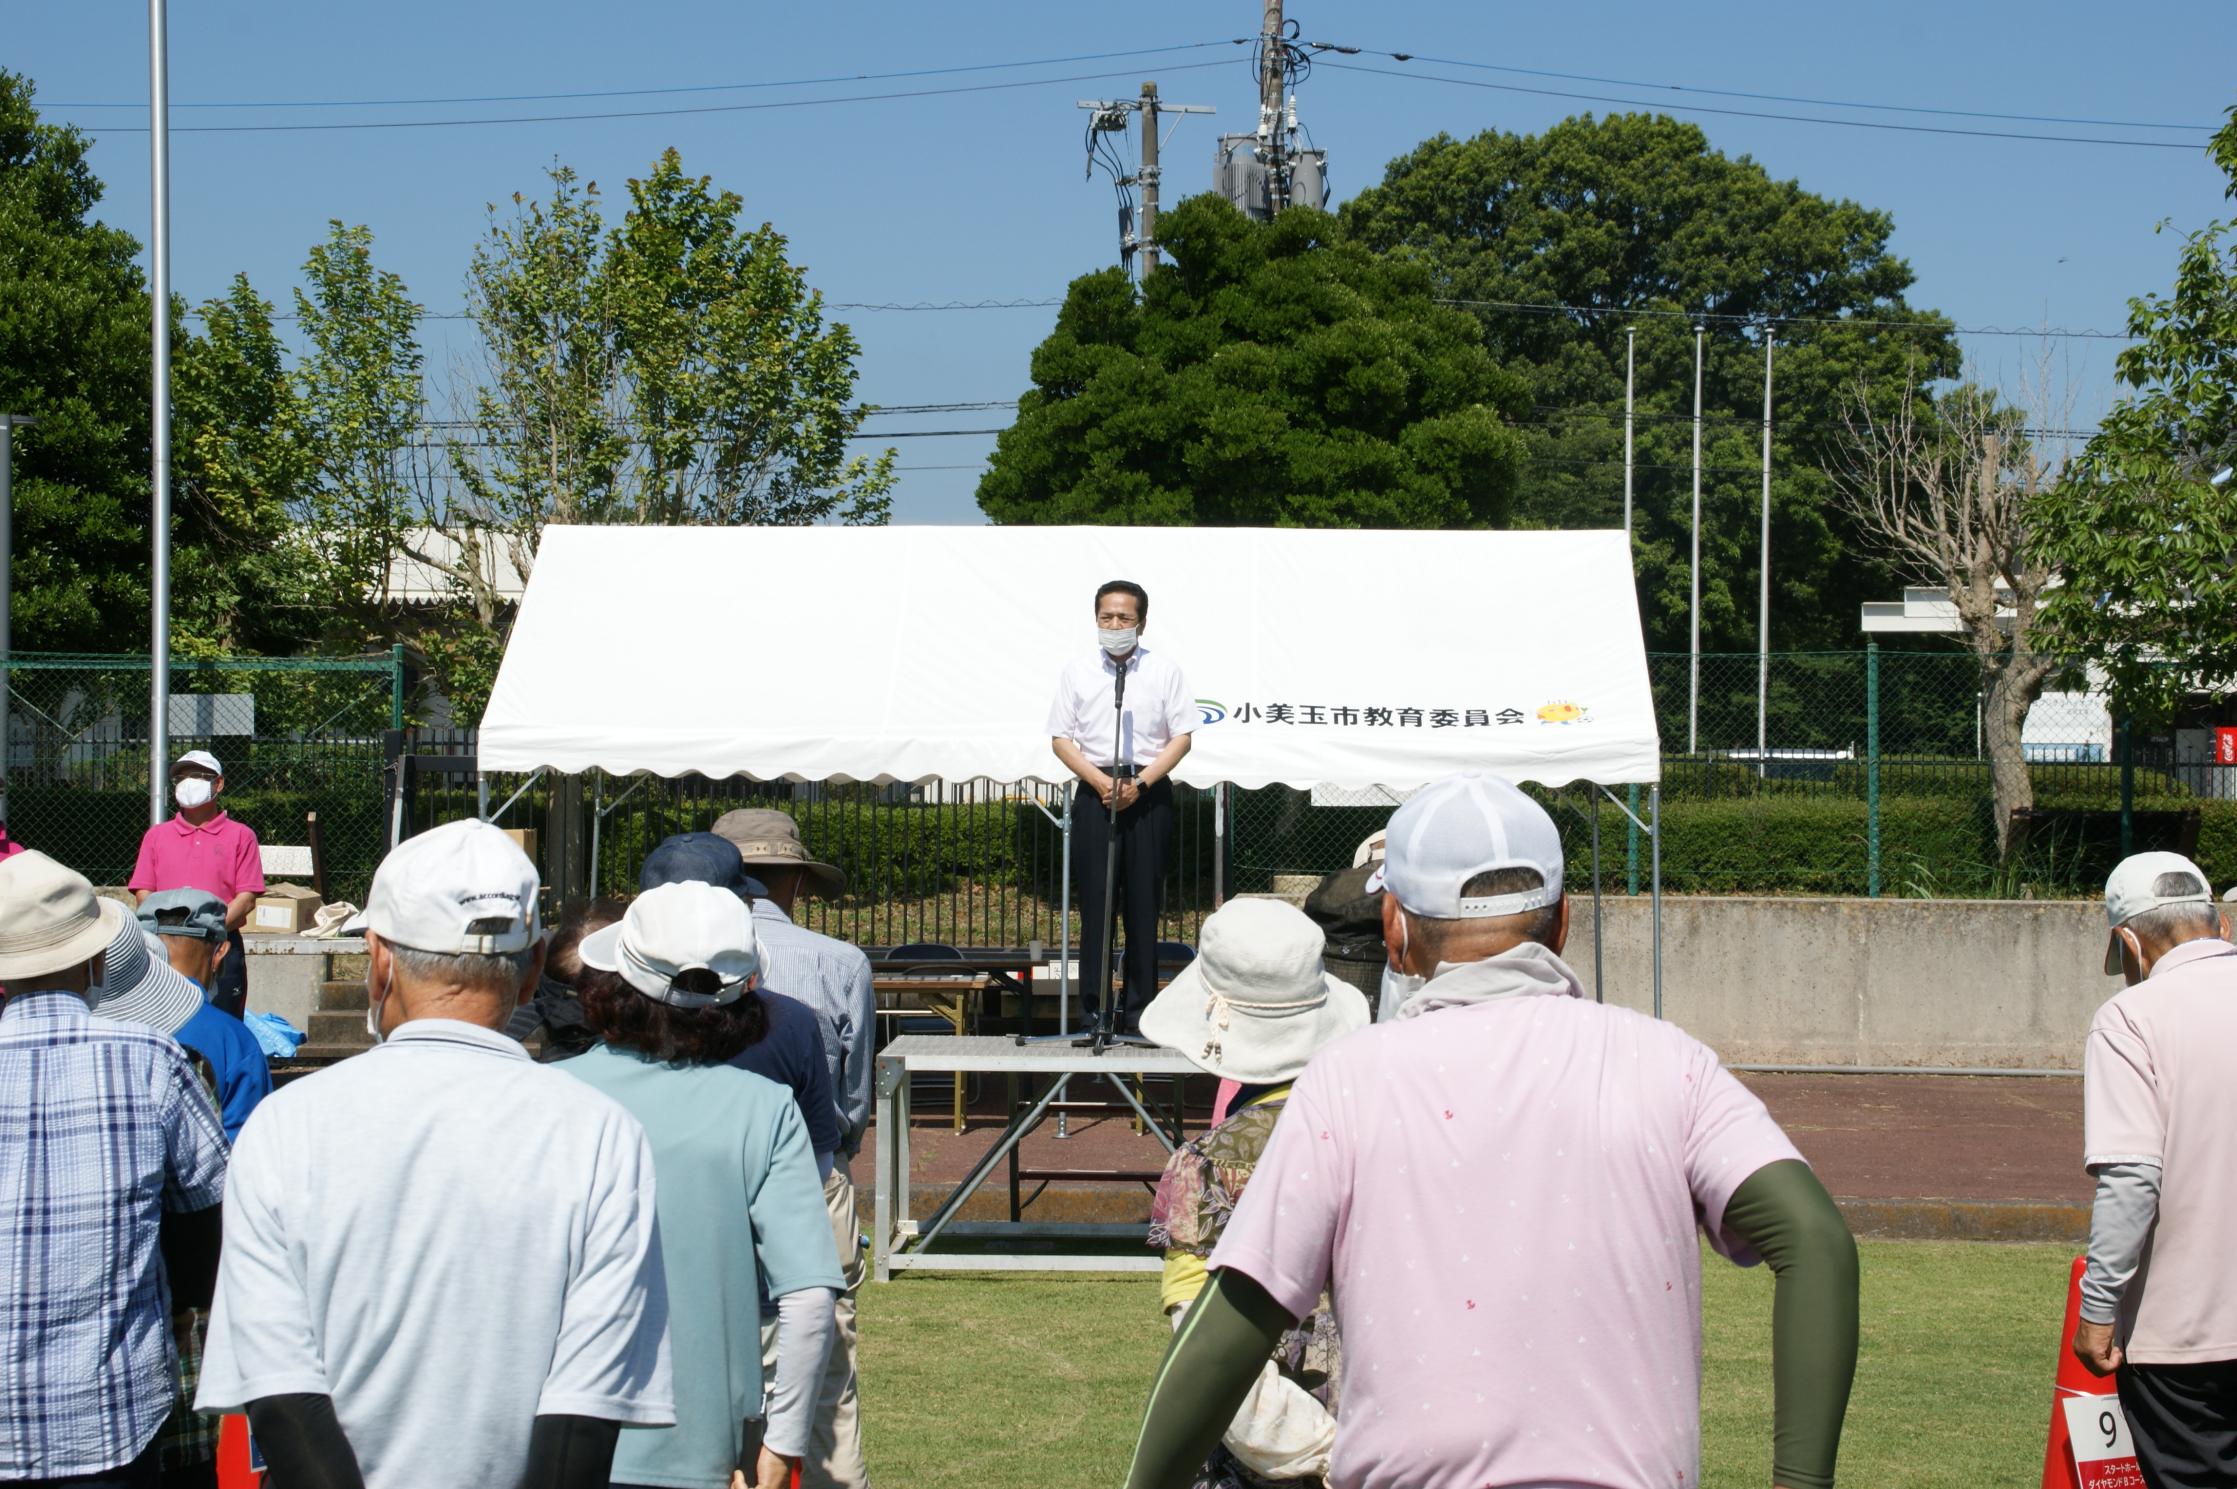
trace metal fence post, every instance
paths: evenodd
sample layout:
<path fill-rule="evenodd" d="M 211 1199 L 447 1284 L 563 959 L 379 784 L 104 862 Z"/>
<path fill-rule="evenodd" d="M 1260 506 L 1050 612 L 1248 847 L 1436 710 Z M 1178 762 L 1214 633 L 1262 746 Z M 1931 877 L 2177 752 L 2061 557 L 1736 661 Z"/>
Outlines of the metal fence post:
<path fill-rule="evenodd" d="M 405 677 L 404 646 L 398 642 L 391 648 L 391 668 L 390 729 L 404 729 Z"/>
<path fill-rule="evenodd" d="M 1627 786 L 1627 894 L 1635 898 L 1639 892 L 1639 831 L 1638 824 L 1639 802 L 1639 787 L 1635 784 Z"/>
<path fill-rule="evenodd" d="M 2134 852 L 2133 829 L 2134 763 L 2133 728 L 2131 717 L 2124 713 L 2120 723 L 2120 739 L 2121 761 L 2119 783 L 2120 823 L 2120 851 L 2124 859 Z"/>
<path fill-rule="evenodd" d="M 1880 894 L 1880 820 L 1879 655 L 1877 641 L 1869 641 L 1866 648 L 1867 760 L 1867 897 L 1877 898 Z"/>

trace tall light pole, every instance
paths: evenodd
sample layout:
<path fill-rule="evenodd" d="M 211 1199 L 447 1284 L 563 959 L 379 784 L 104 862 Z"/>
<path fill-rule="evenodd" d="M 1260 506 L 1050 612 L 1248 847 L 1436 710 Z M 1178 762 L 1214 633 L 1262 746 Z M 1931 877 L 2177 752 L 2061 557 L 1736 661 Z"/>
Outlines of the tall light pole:
<path fill-rule="evenodd" d="M 1623 527 L 1628 541 L 1632 536 L 1633 518 L 1635 352 L 1635 328 L 1627 328 L 1626 379 L 1626 403 L 1624 427 L 1624 474 Z"/>
<path fill-rule="evenodd" d="M 1698 752 L 1698 710 L 1700 671 L 1701 543 L 1702 407 L 1704 327 L 1697 324 L 1692 439 L 1692 504 L 1689 623 L 1690 631 L 1689 653 L 1690 657 L 1688 729 L 1688 755 Z"/>
<path fill-rule="evenodd" d="M 14 428 L 32 426 L 36 421 L 29 416 L 0 413 L 0 825 L 6 821 L 6 772 L 12 756 L 10 743 L 11 685 L 8 666 L 12 649 L 12 440 Z"/>
<path fill-rule="evenodd" d="M 167 814 L 170 605 L 170 388 L 171 376 L 168 314 L 171 294 L 166 0 L 149 0 L 152 194 L 151 277 L 151 542 L 150 764 L 149 807 L 151 825 L 162 822 Z"/>
<path fill-rule="evenodd" d="M 1759 554 L 1759 605 L 1758 746 L 1759 778 L 1767 774 L 1767 727 L 1768 647 L 1770 612 L 1770 570 L 1772 387 L 1774 328 L 1767 320 L 1764 329 L 1765 374 L 1762 437 L 1762 473 Z"/>

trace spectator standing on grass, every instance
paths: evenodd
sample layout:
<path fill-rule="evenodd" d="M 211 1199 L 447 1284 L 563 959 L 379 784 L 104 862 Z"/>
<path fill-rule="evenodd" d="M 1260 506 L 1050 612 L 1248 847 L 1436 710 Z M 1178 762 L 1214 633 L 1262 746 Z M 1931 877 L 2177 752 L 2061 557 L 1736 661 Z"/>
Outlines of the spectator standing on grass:
<path fill-rule="evenodd" d="M 867 1271 L 851 1163 L 859 1151 L 870 1119 L 876 1026 L 875 992 L 868 958 L 858 947 L 795 924 L 796 907 L 807 892 L 837 900 L 845 891 L 845 877 L 835 866 L 811 858 L 789 813 L 767 809 L 739 809 L 717 819 L 712 831 L 738 849 L 746 872 L 766 888 L 751 904 L 754 927 L 765 957 L 764 987 L 799 1000 L 819 1021 L 838 1123 L 838 1149 L 823 1192 L 844 1283 L 835 1307 L 835 1336 L 819 1391 L 812 1442 L 803 1469 L 804 1489 L 867 1489 L 869 1478 L 861 1444 L 857 1359 L 856 1296 Z M 776 1339 L 773 1325 L 764 1329 L 764 1367 L 773 1363 Z"/>
<path fill-rule="evenodd" d="M 734 894 L 707 883 L 680 882 L 647 890 L 631 903 L 623 920 L 583 939 L 578 987 L 588 1028 L 603 1042 L 564 1067 L 569 1074 L 616 1099 L 645 1125 L 659 1181 L 659 1212 L 676 1382 L 676 1426 L 626 1436 L 611 1469 L 614 1485 L 727 1489 L 734 1468 L 752 1470 L 752 1485 L 780 1489 L 808 1453 L 840 1276 L 805 1123 L 787 1091 L 765 1078 L 727 1064 L 767 1033 L 767 1007 L 753 992 L 765 962 L 748 909 Z M 761 1298 L 775 1302 L 777 1345 L 764 1399 Z"/>
<path fill-rule="evenodd" d="M 223 907 L 214 895 L 196 889 L 155 894 L 140 904 L 139 918 L 110 945 L 103 981 L 95 988 L 90 1006 L 102 1016 L 149 1024 L 209 1062 L 227 1140 L 235 1141 L 252 1111 L 273 1090 L 269 1065 L 260 1045 L 241 1020 L 222 1013 L 206 1001 L 211 969 L 227 954 Z M 180 959 L 200 972 L 179 969 Z"/>
<path fill-rule="evenodd" d="M 222 1264 L 197 1404 L 204 1411 L 247 1411 L 278 1487 L 424 1489 L 448 1485 L 603 1489 L 621 1427 L 670 1425 L 674 1419 L 652 1157 L 643 1128 L 619 1104 L 542 1065 L 499 1031 L 540 970 L 537 870 L 501 829 L 469 819 L 406 838 L 378 866 L 364 913 L 369 1027 L 377 1047 L 279 1090 L 260 1107 L 235 1147 Z"/>
<path fill-rule="evenodd" d="M 841 1135 L 837 1105 L 834 1100 L 821 1025 L 813 1011 L 800 1001 L 778 990 L 763 988 L 751 995 L 765 1005 L 769 1026 L 767 1034 L 731 1060 L 734 1066 L 765 1076 L 791 1092 L 806 1125 L 821 1181 L 833 1172 Z M 700 882 L 728 890 L 743 904 L 766 894 L 765 886 L 746 874 L 736 846 L 712 833 L 685 833 L 667 838 L 648 856 L 640 873 L 640 889 L 647 890 L 671 883 Z"/>
<path fill-rule="evenodd" d="M 1425 1485 L 1591 1485 L 1603 1489 L 1667 1489 L 1700 1481 L 1700 1233 L 1735 1262 L 1768 1261 L 1776 1274 L 1774 1482 L 1790 1489 L 1829 1489 L 1858 1338 L 1856 1252 L 1842 1216 L 1763 1106 L 1702 1045 L 1671 1024 L 1588 999 L 1560 954 L 1569 928 L 1559 833 L 1541 806 L 1505 780 L 1468 772 L 1426 786 L 1392 817 L 1383 872 L 1385 945 L 1408 1001 L 1398 1018 L 1325 1047 L 1300 1077 L 1209 1265 L 1211 1276 L 1155 1381 L 1128 1484 L 1153 1489 L 1189 1484 L 1282 1337 L 1331 1293 L 1344 1349 L 1343 1396 L 1329 1482 L 1344 1489 Z"/>
<path fill-rule="evenodd" d="M 1206 1266 L 1271 1138 L 1294 1083 L 1318 1048 L 1371 1022 L 1365 995 L 1323 969 L 1324 934 L 1305 914 L 1279 901 L 1235 898 L 1204 920 L 1197 955 L 1153 1001 L 1142 1016 L 1143 1034 L 1238 1088 L 1230 1116 L 1171 1155 L 1153 1201 L 1149 1243 L 1165 1253 L 1160 1304 L 1176 1330 L 1207 1282 Z M 1324 1293 L 1297 1326 L 1285 1332 L 1194 1483 L 1201 1489 L 1250 1489 L 1271 1484 L 1316 1485 L 1326 1479 L 1336 1434 L 1340 1350 L 1333 1310 Z"/>
<path fill-rule="evenodd" d="M 178 1043 L 148 1026 L 95 1016 L 86 1005 L 121 930 L 140 934 L 123 905 L 97 898 L 84 878 L 34 850 L 0 862 L 0 980 L 8 991 L 0 1017 L 0 1237 L 0 1274 L 8 1283 L 0 1314 L 0 1483 L 66 1483 L 86 1489 L 151 1489 L 160 1482 L 156 1439 L 176 1401 L 178 1366 L 172 1326 L 174 1310 L 207 1304 L 216 1270 L 228 1157 L 218 1117 Z"/>
<path fill-rule="evenodd" d="M 2237 1483 L 2237 1286 L 2233 1286 L 2232 1236 L 2237 1230 L 2237 954 L 2203 873 L 2189 860 L 2173 853 L 2144 853 L 2125 859 L 2107 880 L 2107 971 L 2128 985 L 2098 1009 L 2085 1045 L 2085 1162 L 2097 1185 L 2074 1352 L 2092 1372 L 2114 1374 L 2142 1473 L 2152 1489 L 2193 1489 Z"/>
<path fill-rule="evenodd" d="M 239 930 L 247 921 L 257 897 L 266 890 L 257 835 L 217 804 L 226 787 L 222 764 L 208 751 L 195 750 L 183 755 L 172 769 L 173 794 L 180 810 L 171 818 L 146 830 L 129 886 L 142 901 L 159 891 L 186 888 L 208 891 L 224 902 L 228 950 L 208 991 L 211 1003 L 238 1019 L 245 1012 L 245 951 Z"/>

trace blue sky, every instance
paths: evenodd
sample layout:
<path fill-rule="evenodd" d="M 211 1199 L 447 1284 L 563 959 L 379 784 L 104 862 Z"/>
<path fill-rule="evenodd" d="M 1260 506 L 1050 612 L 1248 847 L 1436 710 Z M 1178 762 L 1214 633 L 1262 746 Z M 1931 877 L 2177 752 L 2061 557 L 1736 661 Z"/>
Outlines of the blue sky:
<path fill-rule="evenodd" d="M 1255 0 L 1091 6 L 1052 3 L 759 5 L 643 0 L 626 6 L 565 0 L 394 0 L 381 7 L 175 0 L 172 9 L 174 280 L 191 300 L 217 293 L 238 269 L 280 302 L 329 217 L 372 226 L 378 255 L 432 311 L 451 310 L 487 204 L 538 191 L 555 156 L 622 198 L 621 184 L 669 144 L 783 231 L 829 300 L 869 304 L 1057 298 L 1071 277 L 1112 261 L 1117 239 L 1109 185 L 1082 181 L 1080 97 L 1131 95 L 1150 78 L 1168 101 L 1215 104 L 1218 116 L 1179 121 L 1165 148 L 1168 199 L 1208 186 L 1213 135 L 1250 127 L 1256 99 L 1243 48 L 1210 45 L 1257 29 Z M 1654 89 L 1362 57 L 1359 63 L 1521 87 L 1657 101 L 1704 126 L 1713 144 L 1818 192 L 1889 210 L 1918 281 L 1911 296 L 1967 325 L 2120 328 L 2129 295 L 2168 287 L 2181 231 L 2232 210 L 2203 151 L 2040 143 L 1681 112 L 1678 104 L 1971 129 L 2203 142 L 2204 133 L 1923 115 L 1671 92 L 1668 85 L 1945 109 L 2211 126 L 2237 95 L 2228 67 L 2237 20 L 2226 3 L 1769 5 L 1360 3 L 1291 0 L 1306 38 L 1446 59 L 1664 85 Z M 1307 82 L 1299 102 L 1340 198 L 1379 178 L 1384 162 L 1436 132 L 1535 131 L 1571 113 L 1622 111 L 1602 102 L 1379 76 L 1328 65 Z M 1014 398 L 1055 311 L 841 311 L 861 336 L 863 397 L 886 405 Z M 85 126 L 146 124 L 146 7 L 124 0 L 18 1 L 0 64 L 32 76 L 46 115 Z M 901 438 L 897 522 L 976 522 L 975 479 L 992 437 Z M 1169 54 L 899 79 L 658 96 L 392 107 L 204 108 L 198 104 L 471 97 L 754 83 L 963 67 L 1153 47 Z M 764 103 L 1027 82 L 984 92 L 631 119 L 300 133 L 184 133 L 192 125 L 460 118 Z M 101 133 L 92 159 L 109 187 L 101 215 L 146 239 L 149 195 L 146 134 Z M 2108 401 L 2116 342 L 2066 342 L 2083 422 Z M 2009 380 L 2028 355 L 2024 342 L 1971 339 L 1978 375 Z M 999 411 L 881 419 L 884 429 L 982 429 L 1007 421 Z M 424 340 L 437 371 L 471 349 L 460 322 L 430 321 Z"/>

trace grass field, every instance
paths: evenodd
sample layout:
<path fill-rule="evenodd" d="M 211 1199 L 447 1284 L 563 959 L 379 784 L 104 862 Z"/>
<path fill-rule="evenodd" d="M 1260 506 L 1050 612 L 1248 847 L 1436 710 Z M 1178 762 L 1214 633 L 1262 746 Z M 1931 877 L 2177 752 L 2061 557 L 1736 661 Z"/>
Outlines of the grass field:
<path fill-rule="evenodd" d="M 916 1275 L 864 1288 L 861 1303 L 863 1414 L 872 1473 L 883 1483 L 985 1489 L 1114 1489 L 1122 1479 L 1148 1380 L 1168 1337 L 1150 1277 Z M 1863 1342 L 1841 1457 L 1841 1483 L 1867 1489 L 2033 1489 L 2039 1478 L 2070 1248 L 1881 1241 L 1863 1245 Z M 1710 1255 L 1705 1270 L 1704 1478 L 1707 1489 L 1761 1489 L 1770 1483 L 1770 1276 L 1760 1268 L 1741 1272 Z"/>

